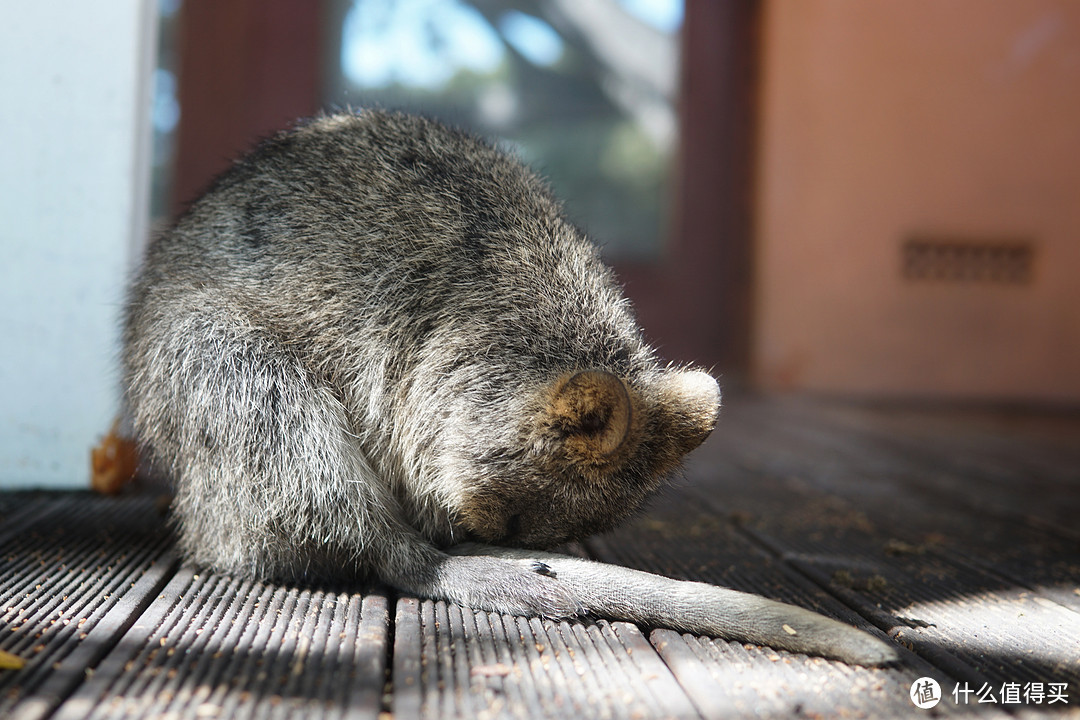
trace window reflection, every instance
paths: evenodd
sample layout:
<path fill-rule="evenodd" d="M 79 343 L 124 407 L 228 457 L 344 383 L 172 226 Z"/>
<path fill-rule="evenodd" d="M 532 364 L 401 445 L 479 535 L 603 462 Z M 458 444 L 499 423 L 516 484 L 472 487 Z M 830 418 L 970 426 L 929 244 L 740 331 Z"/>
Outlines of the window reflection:
<path fill-rule="evenodd" d="M 156 63 L 153 78 L 151 117 L 153 140 L 150 209 L 152 221 L 159 223 L 166 222 L 170 213 L 169 198 L 176 136 L 175 132 L 180 116 L 177 81 L 176 29 L 182 0 L 158 0 L 158 16 L 159 20 Z"/>

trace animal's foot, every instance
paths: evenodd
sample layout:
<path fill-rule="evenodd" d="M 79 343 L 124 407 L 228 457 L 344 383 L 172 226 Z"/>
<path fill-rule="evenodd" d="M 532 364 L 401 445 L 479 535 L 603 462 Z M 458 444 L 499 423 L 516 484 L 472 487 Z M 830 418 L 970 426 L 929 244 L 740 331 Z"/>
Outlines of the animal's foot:
<path fill-rule="evenodd" d="M 451 555 L 439 566 L 434 594 L 473 608 L 521 616 L 561 619 L 583 616 L 588 610 L 578 597 L 559 579 L 553 569 L 543 562 L 524 562 L 477 555 Z"/>

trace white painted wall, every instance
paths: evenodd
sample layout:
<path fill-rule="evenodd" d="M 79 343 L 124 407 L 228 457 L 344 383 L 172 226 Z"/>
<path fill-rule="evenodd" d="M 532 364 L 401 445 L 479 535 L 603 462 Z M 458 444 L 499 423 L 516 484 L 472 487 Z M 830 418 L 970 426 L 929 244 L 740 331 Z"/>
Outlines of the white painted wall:
<path fill-rule="evenodd" d="M 130 261 L 146 230 L 149 157 L 149 96 L 157 13 L 152 0 L 51 0 L 18 4 L 0 25 L 0 487 L 86 487 L 89 475 L 89 450 L 108 429 L 119 408 L 118 357 L 119 312 Z"/>

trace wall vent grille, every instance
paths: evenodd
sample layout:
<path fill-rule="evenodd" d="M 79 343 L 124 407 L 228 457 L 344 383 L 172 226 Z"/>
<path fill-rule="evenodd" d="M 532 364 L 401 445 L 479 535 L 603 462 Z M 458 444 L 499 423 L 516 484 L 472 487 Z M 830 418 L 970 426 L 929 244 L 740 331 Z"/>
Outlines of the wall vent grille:
<path fill-rule="evenodd" d="M 981 240 L 950 238 L 915 237 L 905 241 L 902 246 L 902 275 L 907 280 L 917 282 L 932 282 L 1025 285 L 1033 281 L 1034 246 L 1031 241 L 1018 239 L 1006 240 Z"/>

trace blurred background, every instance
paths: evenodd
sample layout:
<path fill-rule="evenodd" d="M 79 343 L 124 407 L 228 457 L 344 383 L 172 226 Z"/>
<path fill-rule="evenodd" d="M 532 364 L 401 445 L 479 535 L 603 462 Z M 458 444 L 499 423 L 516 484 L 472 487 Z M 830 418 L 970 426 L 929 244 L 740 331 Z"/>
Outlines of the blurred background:
<path fill-rule="evenodd" d="M 314 0 L 118 0 L 107 10 L 59 0 L 0 31 L 0 82 L 10 102 L 0 122 L 10 157 L 0 164 L 0 240 L 6 255 L 0 376 L 6 399 L 0 484 L 82 483 L 87 449 L 117 411 L 116 326 L 123 287 L 151 227 L 167 224 L 234 158 L 254 141 L 320 110 L 383 106 L 422 112 L 494 137 L 550 179 L 574 220 L 598 243 L 626 286 L 646 333 L 666 358 L 712 367 L 729 394 L 742 390 L 815 393 L 840 397 L 1080 407 L 1080 142 L 1080 5 L 1072 0 L 948 0 Z"/>

